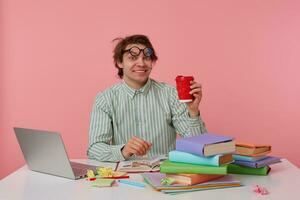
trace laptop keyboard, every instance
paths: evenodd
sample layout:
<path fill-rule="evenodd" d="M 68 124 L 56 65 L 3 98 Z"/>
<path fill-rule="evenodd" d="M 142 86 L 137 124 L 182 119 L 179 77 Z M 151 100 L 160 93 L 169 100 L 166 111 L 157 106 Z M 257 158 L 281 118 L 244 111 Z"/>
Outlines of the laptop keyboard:
<path fill-rule="evenodd" d="M 80 163 L 72 162 L 70 162 L 71 166 L 76 177 L 84 177 L 86 174 L 88 169 L 93 170 L 95 173 L 96 171 L 96 166 L 88 165 Z"/>

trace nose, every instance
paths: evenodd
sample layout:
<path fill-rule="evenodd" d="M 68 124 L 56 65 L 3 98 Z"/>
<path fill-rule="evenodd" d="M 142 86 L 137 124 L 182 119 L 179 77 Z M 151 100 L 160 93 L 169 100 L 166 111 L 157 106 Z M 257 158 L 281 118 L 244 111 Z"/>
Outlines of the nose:
<path fill-rule="evenodd" d="M 143 55 L 141 53 L 138 57 L 137 61 L 136 59 L 138 65 L 143 66 L 145 66 L 145 60 Z"/>

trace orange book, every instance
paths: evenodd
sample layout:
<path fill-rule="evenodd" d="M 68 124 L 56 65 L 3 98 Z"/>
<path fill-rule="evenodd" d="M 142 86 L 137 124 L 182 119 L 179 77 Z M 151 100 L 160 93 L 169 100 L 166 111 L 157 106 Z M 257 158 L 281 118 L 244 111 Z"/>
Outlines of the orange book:
<path fill-rule="evenodd" d="M 198 184 L 209 181 L 223 177 L 225 175 L 221 175 L 205 174 L 166 174 L 166 177 L 174 179 L 176 183 L 183 184 L 189 186 L 193 185 Z"/>
<path fill-rule="evenodd" d="M 236 151 L 235 153 L 240 155 L 251 156 L 253 157 L 266 155 L 270 153 L 271 151 L 271 146 L 269 145 L 260 145 L 245 143 L 236 143 Z"/>

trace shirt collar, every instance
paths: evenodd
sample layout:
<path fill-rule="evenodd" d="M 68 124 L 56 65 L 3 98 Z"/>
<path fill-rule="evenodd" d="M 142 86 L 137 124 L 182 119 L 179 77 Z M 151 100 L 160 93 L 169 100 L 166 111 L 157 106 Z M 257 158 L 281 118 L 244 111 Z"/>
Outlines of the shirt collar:
<path fill-rule="evenodd" d="M 146 83 L 142 88 L 138 89 L 134 89 L 132 88 L 128 85 L 127 85 L 125 81 L 123 79 L 123 83 L 122 83 L 124 91 L 128 94 L 130 98 L 132 98 L 136 95 L 140 93 L 145 94 L 143 95 L 147 95 L 151 86 L 151 83 L 152 81 L 149 77 Z"/>

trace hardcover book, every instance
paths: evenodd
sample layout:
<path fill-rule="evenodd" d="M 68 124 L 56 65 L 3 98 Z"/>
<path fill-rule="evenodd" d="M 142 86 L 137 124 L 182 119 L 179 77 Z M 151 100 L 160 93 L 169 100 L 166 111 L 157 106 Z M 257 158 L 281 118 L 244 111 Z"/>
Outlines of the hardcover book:
<path fill-rule="evenodd" d="M 246 156 L 235 154 L 233 154 L 233 158 L 235 161 L 238 160 L 243 161 L 247 161 L 252 162 L 261 160 L 267 157 L 266 155 L 253 157 L 254 156 Z"/>
<path fill-rule="evenodd" d="M 278 157 L 271 156 L 267 156 L 267 157 L 261 160 L 252 162 L 253 161 L 247 161 L 235 160 L 234 164 L 236 164 L 249 167 L 255 168 L 259 168 L 273 164 L 281 162 L 280 158 Z"/>
<path fill-rule="evenodd" d="M 223 177 L 225 175 L 221 175 L 205 174 L 166 174 L 166 177 L 171 178 L 176 181 L 174 182 L 177 183 L 185 185 L 193 185 L 202 183 L 213 180 Z"/>
<path fill-rule="evenodd" d="M 183 138 L 177 139 L 176 142 L 176 150 L 179 151 L 190 153 L 202 156 L 210 156 L 220 154 L 224 154 L 231 153 L 235 152 L 235 142 L 233 141 L 233 137 L 227 136 L 223 136 L 210 133 L 205 133 L 200 135 Z"/>
<path fill-rule="evenodd" d="M 218 166 L 226 164 L 233 162 L 233 159 L 232 154 L 226 154 L 220 155 L 222 154 L 206 157 L 205 157 L 194 154 L 178 151 L 173 151 L 169 152 L 169 160 L 173 162 L 187 163 L 194 164 L 203 165 L 214 166 Z"/>
<path fill-rule="evenodd" d="M 227 174 L 227 165 L 221 166 L 213 166 L 197 165 L 185 163 L 172 162 L 168 160 L 166 160 L 160 164 L 160 172 L 165 173 L 173 173 L 177 174 L 181 173 L 196 174 Z"/>
<path fill-rule="evenodd" d="M 254 157 L 266 155 L 271 152 L 271 146 L 269 145 L 260 145 L 244 143 L 236 143 L 236 154 L 249 156 L 253 156 Z"/>
<path fill-rule="evenodd" d="M 235 164 L 229 164 L 228 167 L 228 173 L 231 174 L 237 174 L 254 175 L 262 175 L 266 176 L 270 171 L 272 169 L 268 166 L 266 166 L 259 168 L 254 168 L 243 166 L 242 166 Z"/>

